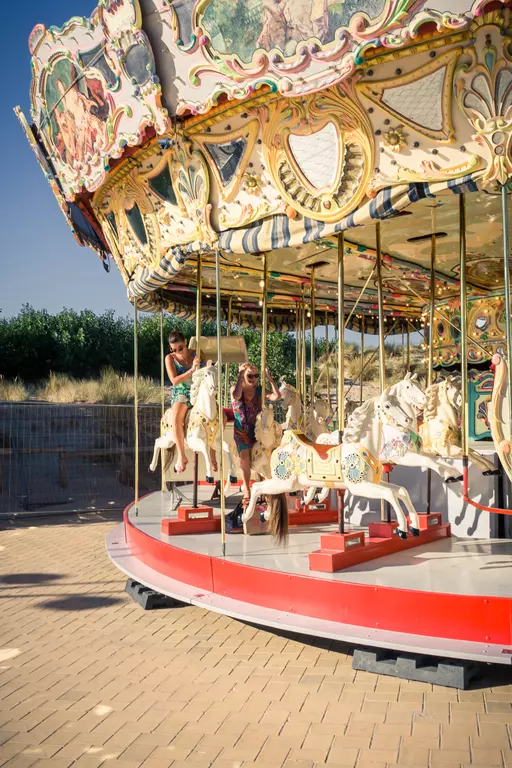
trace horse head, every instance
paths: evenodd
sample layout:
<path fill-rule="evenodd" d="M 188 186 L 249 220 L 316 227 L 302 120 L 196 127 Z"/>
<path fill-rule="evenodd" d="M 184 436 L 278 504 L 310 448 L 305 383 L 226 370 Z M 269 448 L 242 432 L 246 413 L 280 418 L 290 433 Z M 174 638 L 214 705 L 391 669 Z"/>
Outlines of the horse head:
<path fill-rule="evenodd" d="M 313 405 L 312 412 L 313 417 L 317 422 L 321 424 L 325 424 L 329 416 L 329 406 L 326 401 L 321 399 L 316 399 Z"/>
<path fill-rule="evenodd" d="M 414 407 L 419 411 L 423 411 L 427 403 L 427 398 L 426 394 L 420 386 L 417 378 L 417 374 L 412 374 L 408 372 L 403 380 L 399 382 L 396 388 L 396 393 L 399 398 L 403 398 L 404 402 Z"/>
<path fill-rule="evenodd" d="M 462 398 L 461 385 L 455 376 L 449 376 L 445 381 L 440 384 L 439 393 L 441 397 L 444 396 L 450 405 L 458 412 L 460 412 L 462 405 Z"/>
<path fill-rule="evenodd" d="M 266 405 L 258 415 L 256 419 L 255 430 L 255 435 L 256 439 L 264 448 L 273 447 L 279 440 L 278 430 L 279 426 L 275 420 L 274 415 L 274 410 Z"/>
<path fill-rule="evenodd" d="M 381 395 L 375 402 L 375 411 L 383 424 L 395 426 L 405 430 L 410 430 L 412 423 L 412 418 L 405 412 L 396 398 L 391 396 L 385 391 Z"/>
<path fill-rule="evenodd" d="M 279 392 L 280 392 L 284 407 L 287 408 L 293 403 L 297 395 L 297 390 L 293 386 L 289 384 L 281 377 L 280 382 Z"/>

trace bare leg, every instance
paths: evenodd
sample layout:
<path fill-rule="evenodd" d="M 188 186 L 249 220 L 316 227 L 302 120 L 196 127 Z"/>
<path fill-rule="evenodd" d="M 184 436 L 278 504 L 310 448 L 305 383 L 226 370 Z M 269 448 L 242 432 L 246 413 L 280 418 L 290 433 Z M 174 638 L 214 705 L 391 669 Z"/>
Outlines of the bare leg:
<path fill-rule="evenodd" d="M 172 407 L 171 411 L 172 427 L 178 453 L 176 468 L 176 472 L 182 472 L 185 470 L 188 460 L 185 455 L 185 441 L 184 426 L 185 418 L 188 408 L 185 403 L 175 403 Z"/>
<path fill-rule="evenodd" d="M 250 449 L 244 449 L 239 453 L 240 467 L 242 475 L 242 490 L 243 498 L 245 499 L 249 498 L 250 494 L 249 486 L 250 486 L 251 463 L 250 462 Z"/>

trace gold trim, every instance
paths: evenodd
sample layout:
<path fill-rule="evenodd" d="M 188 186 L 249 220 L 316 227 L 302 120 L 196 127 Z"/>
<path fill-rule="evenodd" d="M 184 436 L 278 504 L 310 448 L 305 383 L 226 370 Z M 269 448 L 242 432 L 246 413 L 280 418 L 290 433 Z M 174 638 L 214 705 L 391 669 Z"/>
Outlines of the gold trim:
<path fill-rule="evenodd" d="M 463 48 L 459 47 L 451 50 L 412 71 L 401 76 L 374 81 L 358 82 L 356 86 L 358 93 L 403 124 L 429 138 L 444 143 L 452 143 L 454 135 L 451 110 L 451 96 L 454 72 L 457 60 L 462 52 Z M 384 103 L 383 99 L 385 92 L 417 82 L 443 68 L 447 68 L 443 80 L 441 105 L 442 115 L 442 129 L 438 130 L 429 128 L 416 122 Z"/>
<path fill-rule="evenodd" d="M 217 183 L 222 201 L 231 202 L 236 196 L 244 173 L 254 148 L 259 131 L 259 123 L 258 119 L 252 119 L 239 128 L 222 134 L 194 134 L 193 141 L 197 143 L 201 149 L 208 165 Z M 208 146 L 228 143 L 242 138 L 246 141 L 245 149 L 235 173 L 228 185 L 224 183 L 214 159 L 208 151 Z"/>

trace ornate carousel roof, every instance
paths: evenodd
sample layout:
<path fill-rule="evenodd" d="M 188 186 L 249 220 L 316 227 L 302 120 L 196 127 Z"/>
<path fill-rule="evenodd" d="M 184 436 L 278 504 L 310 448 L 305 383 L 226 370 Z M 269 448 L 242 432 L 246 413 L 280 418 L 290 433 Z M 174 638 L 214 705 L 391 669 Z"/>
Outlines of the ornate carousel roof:
<path fill-rule="evenodd" d="M 471 192 L 468 198 L 468 276 L 470 301 L 481 302 L 495 318 L 492 332 L 501 339 L 502 227 L 498 189 L 511 174 L 512 74 L 511 3 L 500 0 L 286 0 L 102 0 L 89 18 L 73 18 L 61 28 L 36 25 L 28 41 L 32 57 L 31 126 L 20 116 L 31 145 L 79 241 L 112 255 L 125 281 L 130 299 L 149 311 L 163 307 L 182 316 L 194 315 L 197 254 L 204 255 L 204 312 L 213 312 L 215 290 L 220 288 L 225 309 L 229 301 L 242 324 L 259 325 L 262 251 L 268 254 L 270 327 L 293 328 L 298 301 L 309 300 L 313 273 L 319 324 L 337 308 L 336 269 L 338 238 L 344 232 L 346 301 L 352 324 L 372 331 L 376 325 L 375 222 L 381 221 L 387 323 L 419 325 L 429 300 L 432 233 L 436 236 L 436 297 L 448 315 L 458 312 L 458 195 Z M 222 252 L 222 285 L 215 284 L 213 252 Z"/>

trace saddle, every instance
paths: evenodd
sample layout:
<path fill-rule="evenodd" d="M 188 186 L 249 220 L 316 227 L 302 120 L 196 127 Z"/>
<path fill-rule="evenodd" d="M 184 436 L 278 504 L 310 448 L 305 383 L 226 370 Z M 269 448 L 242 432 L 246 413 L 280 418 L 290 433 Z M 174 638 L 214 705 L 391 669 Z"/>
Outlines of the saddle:
<path fill-rule="evenodd" d="M 307 449 L 309 454 L 310 450 L 315 452 L 320 460 L 325 461 L 329 460 L 329 455 L 331 451 L 339 447 L 339 445 L 333 445 L 316 443 L 308 438 L 307 435 L 301 432 L 294 432 L 294 435 L 298 443 Z"/>
<path fill-rule="evenodd" d="M 306 451 L 306 458 L 307 476 L 310 481 L 317 481 L 327 484 L 337 481 L 343 481 L 341 458 L 342 445 L 326 445 L 312 442 L 304 433 L 297 432 L 293 433 L 295 439 Z"/>

